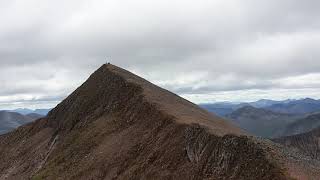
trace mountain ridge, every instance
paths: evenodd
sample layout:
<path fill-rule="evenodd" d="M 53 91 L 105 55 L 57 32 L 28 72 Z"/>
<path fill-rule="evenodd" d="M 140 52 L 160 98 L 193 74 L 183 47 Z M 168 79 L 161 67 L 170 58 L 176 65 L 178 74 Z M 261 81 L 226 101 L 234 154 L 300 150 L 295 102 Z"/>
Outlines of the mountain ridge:
<path fill-rule="evenodd" d="M 282 137 L 273 139 L 274 142 L 280 143 L 288 147 L 297 149 L 307 155 L 314 159 L 320 160 L 320 145 L 319 141 L 320 137 L 320 127 L 318 127 L 308 132 L 287 136 Z"/>
<path fill-rule="evenodd" d="M 9 132 L 20 126 L 31 122 L 43 116 L 36 114 L 31 114 L 23 115 L 15 112 L 1 111 L 0 112 L 0 134 L 8 133 Z"/>
<path fill-rule="evenodd" d="M 20 114 L 25 115 L 34 113 L 39 114 L 44 116 L 48 114 L 47 113 L 52 109 L 34 109 L 34 110 L 26 108 L 17 108 L 19 109 L 7 110 L 3 110 L 5 111 L 12 112 L 16 112 Z"/>
<path fill-rule="evenodd" d="M 320 127 L 320 113 L 318 112 L 316 113 L 309 114 L 304 117 L 300 118 L 293 122 L 287 125 L 288 126 L 284 129 L 282 134 L 285 136 L 295 135 L 305 133 L 317 128 Z"/>
<path fill-rule="evenodd" d="M 221 119 L 168 91 L 160 88 L 122 69 L 112 65 L 103 65 L 83 84 L 55 108 L 48 113 L 47 117 L 38 120 L 33 123 L 23 126 L 8 134 L 0 136 L 0 156 L 4 157 L 0 165 L 0 179 L 22 179 L 26 178 L 37 179 L 149 179 L 153 177 L 160 179 L 208 179 L 212 178 L 221 179 L 291 179 L 291 176 L 300 177 L 294 174 L 292 167 L 298 168 L 304 176 L 316 177 L 313 173 L 317 169 L 300 167 L 298 163 L 293 163 L 288 169 L 282 168 L 283 164 L 288 164 L 289 160 L 284 158 L 271 142 L 263 144 L 259 140 L 249 136 L 246 132 Z"/>
<path fill-rule="evenodd" d="M 261 99 L 257 101 L 251 102 L 222 102 L 212 103 L 198 104 L 202 107 L 210 112 L 212 112 L 222 117 L 224 117 L 229 114 L 230 114 L 238 109 L 243 107 L 246 106 L 252 106 L 256 108 L 262 108 L 267 109 L 271 111 L 279 113 L 292 114 L 302 114 L 315 112 L 320 110 L 320 100 L 318 100 L 310 98 L 304 98 L 302 99 L 289 99 L 280 101 L 267 99 Z"/>
<path fill-rule="evenodd" d="M 302 99 L 288 102 L 289 103 L 279 104 L 274 104 L 265 108 L 270 110 L 276 112 L 291 114 L 303 114 L 310 113 L 318 111 L 320 111 L 320 101 L 318 100 L 313 99 L 309 98 L 304 98 L 306 99 Z"/>
<path fill-rule="evenodd" d="M 274 112 L 266 109 L 253 107 L 254 106 L 245 106 L 243 107 L 238 109 L 225 117 L 229 119 L 233 122 L 240 127 L 255 135 L 269 138 L 272 137 L 280 136 L 283 129 L 290 123 L 294 122 L 298 117 L 294 116 L 295 115 Z"/>

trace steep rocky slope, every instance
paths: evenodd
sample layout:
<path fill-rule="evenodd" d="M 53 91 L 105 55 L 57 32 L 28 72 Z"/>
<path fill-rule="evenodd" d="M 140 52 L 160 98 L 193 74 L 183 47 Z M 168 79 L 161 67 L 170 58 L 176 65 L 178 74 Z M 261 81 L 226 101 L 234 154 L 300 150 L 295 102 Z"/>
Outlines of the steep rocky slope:
<path fill-rule="evenodd" d="M 320 127 L 317 128 L 309 132 L 295 135 L 282 137 L 280 138 L 274 139 L 275 142 L 283 144 L 286 146 L 290 147 L 295 148 L 301 151 L 305 154 L 309 156 L 314 159 L 320 160 Z"/>
<path fill-rule="evenodd" d="M 285 153 L 281 153 L 279 148 L 273 143 L 247 136 L 247 133 L 223 120 L 199 108 L 195 105 L 128 72 L 115 66 L 108 64 L 101 67 L 82 85 L 45 117 L 5 135 L 0 136 L 0 179 L 127 179 L 289 179 L 293 177 L 306 177 L 310 179 L 319 177 L 318 167 L 303 167 L 295 161 L 289 159 Z M 298 168 L 299 174 L 295 173 Z"/>

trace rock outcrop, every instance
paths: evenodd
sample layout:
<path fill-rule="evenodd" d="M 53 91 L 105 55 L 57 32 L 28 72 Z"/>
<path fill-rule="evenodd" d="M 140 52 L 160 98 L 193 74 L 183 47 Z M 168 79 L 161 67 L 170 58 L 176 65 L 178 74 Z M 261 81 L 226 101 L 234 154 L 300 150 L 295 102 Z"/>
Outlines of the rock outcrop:
<path fill-rule="evenodd" d="M 316 159 L 320 161 L 320 127 L 309 132 L 295 135 L 282 137 L 280 138 L 274 139 L 275 142 L 283 144 L 286 146 L 290 147 L 295 148 L 314 159 Z"/>

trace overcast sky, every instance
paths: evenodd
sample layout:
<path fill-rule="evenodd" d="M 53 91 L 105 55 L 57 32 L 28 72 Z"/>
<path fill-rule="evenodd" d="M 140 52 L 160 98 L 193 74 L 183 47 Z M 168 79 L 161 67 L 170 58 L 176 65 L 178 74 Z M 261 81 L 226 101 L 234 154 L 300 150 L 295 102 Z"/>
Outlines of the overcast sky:
<path fill-rule="evenodd" d="M 89 75 L 109 58 L 112 63 L 132 71 L 156 84 L 168 89 L 196 103 L 222 101 L 253 101 L 261 98 L 280 99 L 309 97 L 320 98 L 320 1 L 316 0 L 303 1 L 299 0 L 180 0 L 67 0 L 0 0 L 0 109 L 9 109 L 19 107 L 39 108 L 44 107 L 52 107 L 64 98 L 85 80 Z"/>

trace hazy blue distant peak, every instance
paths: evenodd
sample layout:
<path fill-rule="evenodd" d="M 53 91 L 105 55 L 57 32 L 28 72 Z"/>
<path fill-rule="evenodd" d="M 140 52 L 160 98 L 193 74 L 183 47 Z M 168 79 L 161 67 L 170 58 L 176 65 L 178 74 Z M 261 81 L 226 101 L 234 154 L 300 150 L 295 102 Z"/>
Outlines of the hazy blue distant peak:
<path fill-rule="evenodd" d="M 44 115 L 44 116 L 48 114 L 48 112 L 52 109 L 36 109 L 34 110 L 26 108 L 20 108 L 12 110 L 8 110 L 6 111 L 12 112 L 16 112 L 21 114 L 24 115 L 35 113 L 36 114 Z"/>
<path fill-rule="evenodd" d="M 224 116 L 231 113 L 236 110 L 245 106 L 251 106 L 257 108 L 264 108 L 275 112 L 289 114 L 299 114 L 310 113 L 316 111 L 320 111 L 320 100 L 316 100 L 311 98 L 304 98 L 298 100 L 294 99 L 290 99 L 279 101 L 275 100 L 263 99 L 258 100 L 258 101 L 246 103 L 246 102 L 241 103 L 227 102 L 219 102 L 203 104 L 200 104 L 201 107 L 220 116 Z"/>
<path fill-rule="evenodd" d="M 305 99 L 294 100 L 287 103 L 279 103 L 266 107 L 264 107 L 275 112 L 287 113 L 292 114 L 303 114 L 315 112 L 320 111 L 320 100 L 317 100 L 309 98 L 303 98 Z"/>
<path fill-rule="evenodd" d="M 51 109 L 36 109 L 35 111 L 34 109 L 34 113 L 43 115 L 47 115 L 48 113 Z"/>
<path fill-rule="evenodd" d="M 257 100 L 259 101 L 249 103 L 251 106 L 258 107 L 258 108 L 263 107 L 270 106 L 274 104 L 280 103 L 283 101 L 279 101 L 264 99 L 260 99 L 262 100 Z"/>
<path fill-rule="evenodd" d="M 320 102 L 320 100 L 318 100 L 310 98 L 304 98 L 300 99 L 292 99 L 280 100 L 262 99 L 256 101 L 250 102 L 236 102 L 224 101 L 220 102 L 206 103 L 200 104 L 203 105 L 209 105 L 207 104 L 213 105 L 211 104 L 218 105 L 235 105 L 244 104 L 248 104 L 255 107 L 265 107 L 270 106 L 274 104 L 283 104 L 295 102 L 305 102 L 316 103 Z"/>
<path fill-rule="evenodd" d="M 319 103 L 320 101 L 318 100 L 317 100 L 310 98 L 307 98 L 299 100 L 302 101 L 312 103 Z"/>
<path fill-rule="evenodd" d="M 11 112 L 16 112 L 24 115 L 28 114 L 33 113 L 33 110 L 25 108 L 20 108 L 13 110 L 8 110 Z"/>

